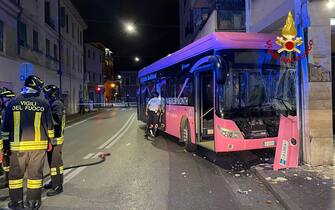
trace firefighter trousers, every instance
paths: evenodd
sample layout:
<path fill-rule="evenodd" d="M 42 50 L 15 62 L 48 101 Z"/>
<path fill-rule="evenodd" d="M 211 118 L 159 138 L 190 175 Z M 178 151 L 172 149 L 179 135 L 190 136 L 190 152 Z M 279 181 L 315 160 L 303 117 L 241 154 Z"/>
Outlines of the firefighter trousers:
<path fill-rule="evenodd" d="M 54 189 L 57 187 L 61 187 L 63 184 L 63 170 L 62 149 L 63 145 L 61 144 L 59 145 L 53 145 L 51 151 L 47 153 L 48 161 L 49 164 L 51 177 L 52 187 Z"/>
<path fill-rule="evenodd" d="M 9 163 L 10 159 L 9 161 L 10 156 L 6 155 L 3 155 L 2 166 L 3 169 L 5 174 L 5 181 L 6 183 L 4 184 L 8 185 L 8 178 L 10 166 L 9 167 Z"/>
<path fill-rule="evenodd" d="M 11 201 L 16 202 L 23 201 L 23 178 L 26 171 L 27 173 L 27 201 L 36 200 L 41 200 L 42 187 L 43 177 L 43 170 L 46 153 L 45 150 L 36 150 L 38 151 L 21 152 L 13 151 L 10 157 L 9 185 L 9 193 Z"/>

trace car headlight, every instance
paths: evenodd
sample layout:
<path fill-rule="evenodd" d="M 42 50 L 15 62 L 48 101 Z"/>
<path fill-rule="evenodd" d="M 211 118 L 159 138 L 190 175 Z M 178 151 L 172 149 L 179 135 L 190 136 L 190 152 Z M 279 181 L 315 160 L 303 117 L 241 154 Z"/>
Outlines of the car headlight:
<path fill-rule="evenodd" d="M 227 138 L 241 138 L 240 132 L 239 131 L 235 131 L 223 128 L 219 125 L 217 127 L 219 131 L 219 133 L 223 136 Z"/>

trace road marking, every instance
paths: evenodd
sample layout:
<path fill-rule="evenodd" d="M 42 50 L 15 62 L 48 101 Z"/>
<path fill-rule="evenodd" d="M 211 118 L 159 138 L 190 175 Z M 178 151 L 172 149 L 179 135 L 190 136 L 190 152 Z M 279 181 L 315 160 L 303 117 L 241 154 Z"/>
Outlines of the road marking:
<path fill-rule="evenodd" d="M 107 145 L 107 148 L 111 148 L 127 131 L 130 127 L 134 121 L 136 117 L 135 118 L 135 113 L 133 113 L 119 131 L 112 137 L 107 140 L 104 144 L 99 147 L 99 149 L 102 149 L 106 147 Z M 64 177 L 63 185 L 64 185 L 85 169 L 88 167 L 86 166 L 75 169 L 73 169 L 65 170 L 63 175 Z M 102 152 L 95 153 L 97 154 L 91 153 L 87 154 L 83 159 L 93 159 L 98 158 L 98 157 L 101 153 Z M 66 128 L 69 128 L 82 123 L 85 122 L 93 117 L 90 118 L 74 124 Z M 49 197 L 43 195 L 42 200 L 44 200 Z M 64 175 L 69 174 L 66 176 Z"/>
<path fill-rule="evenodd" d="M 124 131 L 116 138 L 106 147 L 108 149 L 112 147 L 122 136 L 126 133 L 131 126 L 135 119 L 135 117 L 133 117 L 131 121 L 128 125 L 126 129 L 124 129 Z"/>
<path fill-rule="evenodd" d="M 79 122 L 78 122 L 64 128 L 66 129 L 63 130 L 66 130 L 73 127 L 81 124 L 87 121 L 88 121 L 88 119 L 84 119 L 86 120 L 83 120 Z M 92 118 L 93 118 L 93 117 L 92 116 Z"/>
<path fill-rule="evenodd" d="M 135 113 L 133 113 L 126 122 L 117 133 L 110 138 L 104 143 L 100 146 L 98 148 L 99 150 L 104 148 L 114 140 L 123 130 L 124 129 L 126 128 L 130 120 L 134 118 L 135 117 Z"/>
<path fill-rule="evenodd" d="M 69 126 L 67 126 L 63 129 L 66 130 L 73 127 L 81 124 L 87 121 L 96 117 L 100 114 L 102 113 L 99 113 L 95 115 L 90 117 L 78 122 L 71 125 Z"/>
<path fill-rule="evenodd" d="M 81 167 L 74 170 L 74 171 L 64 178 L 64 180 L 63 184 L 66 184 L 68 182 L 82 171 L 88 167 L 85 166 L 83 167 Z"/>
<path fill-rule="evenodd" d="M 88 154 L 84 157 L 82 158 L 85 160 L 86 160 L 92 157 L 93 155 L 94 157 L 94 153 L 90 153 Z"/>

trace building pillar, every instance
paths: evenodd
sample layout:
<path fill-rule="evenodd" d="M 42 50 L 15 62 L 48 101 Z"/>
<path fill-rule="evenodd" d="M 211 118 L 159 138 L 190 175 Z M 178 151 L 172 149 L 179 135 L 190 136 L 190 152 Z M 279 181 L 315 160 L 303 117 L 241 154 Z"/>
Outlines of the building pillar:
<path fill-rule="evenodd" d="M 299 36 L 304 36 L 304 40 L 306 48 L 311 47 L 306 44 L 311 40 L 313 41 L 312 45 L 312 50 L 309 52 L 308 59 L 301 59 L 299 71 L 302 71 L 302 102 L 301 106 L 302 122 L 303 154 L 303 162 L 314 166 L 323 165 L 329 165 L 333 164 L 333 145 L 332 104 L 331 65 L 331 32 L 329 11 L 326 5 L 326 1 L 316 1 L 296 0 L 295 10 L 298 29 L 300 32 Z"/>

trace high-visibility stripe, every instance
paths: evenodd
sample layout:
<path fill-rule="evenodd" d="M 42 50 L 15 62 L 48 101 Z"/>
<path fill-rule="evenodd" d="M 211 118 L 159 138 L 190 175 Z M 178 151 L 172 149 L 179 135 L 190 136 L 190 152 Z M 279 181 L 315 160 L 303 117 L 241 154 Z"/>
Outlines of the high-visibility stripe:
<path fill-rule="evenodd" d="M 40 180 L 32 180 L 28 179 L 27 182 L 27 188 L 30 189 L 38 189 L 42 188 L 42 182 L 41 178 Z"/>
<path fill-rule="evenodd" d="M 0 138 L 0 150 L 4 149 L 3 148 L 3 142 Z"/>
<path fill-rule="evenodd" d="M 62 121 L 62 129 L 61 134 L 62 138 L 64 135 L 65 123 L 66 119 L 66 115 L 64 114 L 63 114 Z"/>
<path fill-rule="evenodd" d="M 1 132 L 2 140 L 9 140 L 9 132 Z"/>
<path fill-rule="evenodd" d="M 57 168 L 51 168 L 51 176 L 56 176 L 57 174 Z"/>
<path fill-rule="evenodd" d="M 37 142 L 35 141 L 30 141 L 12 142 L 10 144 L 12 152 L 13 151 L 23 151 L 40 150 L 46 150 L 48 146 L 48 141 L 46 140 L 42 140 Z"/>
<path fill-rule="evenodd" d="M 20 140 L 20 111 L 14 111 L 14 142 L 19 142 Z"/>
<path fill-rule="evenodd" d="M 64 167 L 62 166 L 59 167 L 60 170 L 60 174 L 63 174 L 64 171 Z"/>
<path fill-rule="evenodd" d="M 16 180 L 9 180 L 9 189 L 18 189 L 23 188 L 23 179 L 20 179 Z"/>
<path fill-rule="evenodd" d="M 48 137 L 50 138 L 54 138 L 54 130 L 48 130 Z"/>
<path fill-rule="evenodd" d="M 55 140 L 57 144 L 58 145 L 63 144 L 64 140 L 64 137 L 59 137 L 61 138 L 55 138 Z"/>
<path fill-rule="evenodd" d="M 35 115 L 34 125 L 35 137 L 35 141 L 40 141 L 41 139 L 41 133 L 40 129 L 41 123 L 41 117 L 42 113 L 40 112 L 36 112 Z"/>
<path fill-rule="evenodd" d="M 5 172 L 9 172 L 10 168 L 8 165 L 7 167 L 3 167 L 3 169 Z"/>

